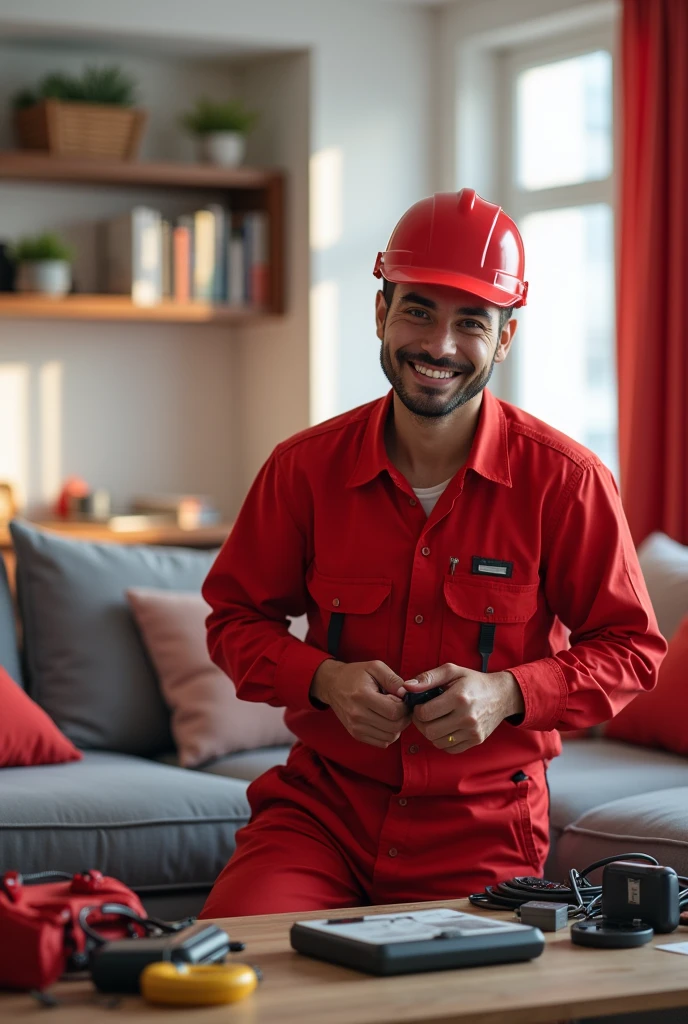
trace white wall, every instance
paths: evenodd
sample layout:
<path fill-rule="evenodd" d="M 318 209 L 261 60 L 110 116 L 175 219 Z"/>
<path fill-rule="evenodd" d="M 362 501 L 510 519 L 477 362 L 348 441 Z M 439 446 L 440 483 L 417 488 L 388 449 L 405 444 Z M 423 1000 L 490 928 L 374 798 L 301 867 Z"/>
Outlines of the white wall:
<path fill-rule="evenodd" d="M 289 262 L 290 314 L 276 329 L 244 331 L 239 350 L 224 351 L 215 369 L 226 372 L 227 402 L 240 410 L 240 424 L 234 436 L 240 452 L 221 467 L 227 481 L 222 502 L 227 513 L 234 512 L 249 479 L 276 441 L 309 423 L 306 386 L 326 399 L 317 408 L 318 416 L 333 414 L 384 393 L 387 385 L 378 366 L 378 347 L 374 332 L 373 303 L 377 286 L 371 270 L 377 250 L 384 247 L 397 218 L 411 203 L 433 191 L 433 128 L 430 104 L 434 67 L 433 11 L 371 0 L 252 0 L 197 0 L 192 6 L 181 0 L 118 0 L 117 4 L 84 0 L 23 0 L 20 10 L 15 0 L 0 0 L 0 37 L 78 40 L 129 52 L 207 56 L 211 51 L 220 56 L 238 49 L 310 53 L 309 69 L 296 57 L 285 96 L 271 94 L 271 113 L 282 112 L 284 132 L 274 151 L 291 159 L 299 174 L 295 139 L 307 140 L 312 168 L 324 151 L 335 152 L 341 169 L 341 193 L 330 180 L 333 196 L 328 209 L 338 208 L 340 229 L 308 259 L 303 181 L 291 180 Z M 68 329 L 69 337 L 117 336 L 120 329 L 77 325 Z M 214 416 L 226 417 L 223 428 L 230 431 L 230 411 L 203 416 L 200 450 L 216 427 Z M 260 97 L 260 75 L 248 70 L 238 88 Z M 325 318 L 316 322 L 310 340 L 307 286 Z M 302 96 L 304 80 L 308 79 L 310 109 L 294 108 L 287 97 Z M 147 326 L 127 334 L 142 346 L 153 335 Z M 317 367 L 332 366 L 335 380 L 317 378 Z M 57 353 L 66 338 L 61 328 L 51 333 Z M 206 383 L 200 377 L 192 390 L 199 403 Z M 23 326 L 24 331 L 46 338 L 45 327 Z M 143 465 L 143 455 L 134 449 L 129 456 L 134 466 Z M 65 450 L 65 465 L 72 463 L 72 451 Z M 160 399 L 171 414 L 171 398 Z M 209 334 L 201 346 L 213 345 Z M 98 443 L 87 441 L 96 454 Z"/>

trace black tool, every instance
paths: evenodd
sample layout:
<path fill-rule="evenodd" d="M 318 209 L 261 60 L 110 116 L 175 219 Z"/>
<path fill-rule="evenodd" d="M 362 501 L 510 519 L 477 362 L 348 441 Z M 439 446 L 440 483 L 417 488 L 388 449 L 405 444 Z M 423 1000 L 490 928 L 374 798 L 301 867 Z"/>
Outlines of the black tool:
<path fill-rule="evenodd" d="M 412 710 L 415 706 L 421 705 L 435 698 L 445 691 L 442 687 L 436 687 L 420 693 L 406 693 L 403 699 L 406 705 Z"/>

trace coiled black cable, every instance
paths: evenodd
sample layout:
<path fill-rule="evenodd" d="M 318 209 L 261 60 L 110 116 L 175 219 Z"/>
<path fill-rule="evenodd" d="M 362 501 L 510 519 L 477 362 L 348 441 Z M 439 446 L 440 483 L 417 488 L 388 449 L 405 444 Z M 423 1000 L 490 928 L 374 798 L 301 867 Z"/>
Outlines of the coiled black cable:
<path fill-rule="evenodd" d="M 568 903 L 570 917 L 594 918 L 598 914 L 602 895 L 602 887 L 589 882 L 588 877 L 592 872 L 610 863 L 621 860 L 636 860 L 658 866 L 658 861 L 646 853 L 632 852 L 607 857 L 594 862 L 580 872 L 573 868 L 569 871 L 569 883 L 553 882 L 532 876 L 519 876 L 493 886 L 487 886 L 483 892 L 469 895 L 469 900 L 476 907 L 493 910 L 517 910 L 522 904 L 531 901 Z M 679 885 L 685 886 L 679 892 L 679 905 L 681 909 L 688 908 L 688 878 L 679 875 Z"/>

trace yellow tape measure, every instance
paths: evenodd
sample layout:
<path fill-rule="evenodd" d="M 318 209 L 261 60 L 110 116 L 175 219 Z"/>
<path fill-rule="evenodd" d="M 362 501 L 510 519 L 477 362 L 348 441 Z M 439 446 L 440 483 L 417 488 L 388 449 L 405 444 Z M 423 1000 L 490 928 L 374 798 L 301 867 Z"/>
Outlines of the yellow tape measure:
<path fill-rule="evenodd" d="M 167 961 L 160 961 L 146 965 L 140 977 L 140 990 L 143 998 L 152 1003 L 198 1005 L 208 1005 L 228 1003 L 238 1001 L 251 994 L 256 988 L 260 979 L 256 970 L 245 963 L 192 965 Z"/>

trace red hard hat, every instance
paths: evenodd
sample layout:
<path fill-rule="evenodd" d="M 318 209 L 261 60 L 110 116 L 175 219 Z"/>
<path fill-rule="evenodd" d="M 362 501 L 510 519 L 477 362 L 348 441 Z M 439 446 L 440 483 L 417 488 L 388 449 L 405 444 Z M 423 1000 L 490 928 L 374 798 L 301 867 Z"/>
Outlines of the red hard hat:
<path fill-rule="evenodd" d="M 499 207 L 480 198 L 474 190 L 465 188 L 457 192 L 437 193 L 414 204 L 402 217 L 393 231 L 386 252 L 378 254 L 373 274 L 393 282 L 423 283 L 449 286 L 469 292 L 499 307 L 525 306 L 528 286 L 524 278 L 524 251 L 522 239 L 515 223 Z"/>

